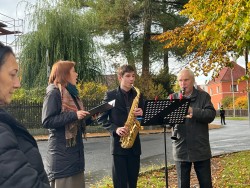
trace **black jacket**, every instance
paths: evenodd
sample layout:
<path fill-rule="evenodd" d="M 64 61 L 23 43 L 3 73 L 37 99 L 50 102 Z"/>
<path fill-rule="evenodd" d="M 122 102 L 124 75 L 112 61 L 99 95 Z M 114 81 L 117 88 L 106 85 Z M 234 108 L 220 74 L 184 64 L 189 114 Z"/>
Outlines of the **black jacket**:
<path fill-rule="evenodd" d="M 185 124 L 176 125 L 175 128 L 177 132 L 177 140 L 173 141 L 173 152 L 174 160 L 179 161 L 186 161 L 193 162 L 206 160 L 211 158 L 211 150 L 209 140 L 209 133 L 208 124 L 212 122 L 216 116 L 216 112 L 211 101 L 211 98 L 209 94 L 203 91 L 198 90 L 194 88 L 193 92 L 190 98 L 191 101 L 190 106 L 193 110 L 193 114 L 191 119 L 189 118 L 186 119 Z M 174 98 L 178 98 L 178 93 L 174 93 Z"/>
<path fill-rule="evenodd" d="M 0 171 L 0 188 L 18 188 L 22 187 L 29 188 L 49 188 L 49 182 L 46 174 L 44 168 L 41 156 L 39 152 L 37 144 L 33 137 L 29 133 L 20 123 L 15 120 L 12 116 L 2 109 L 0 109 Z"/>
<path fill-rule="evenodd" d="M 77 135 L 76 145 L 72 147 L 66 147 L 65 130 L 65 125 L 73 122 L 78 120 L 76 112 L 61 112 L 61 95 L 59 90 L 53 83 L 47 87 L 46 94 L 43 105 L 42 116 L 42 123 L 43 127 L 49 130 L 48 150 L 45 164 L 45 168 L 48 175 L 50 181 L 60 178 L 68 177 L 83 172 L 85 167 L 84 156 L 84 149 L 82 137 L 82 128 L 79 129 Z"/>
<path fill-rule="evenodd" d="M 127 112 L 124 96 L 119 86 L 118 88 L 107 92 L 104 98 L 104 101 L 107 102 L 111 101 L 115 99 L 115 107 L 108 111 L 102 114 L 98 121 L 104 128 L 110 132 L 111 138 L 111 144 L 110 146 L 111 150 L 111 154 L 120 155 L 126 155 L 130 154 L 139 155 L 141 154 L 141 146 L 140 142 L 139 133 L 136 138 L 133 146 L 129 149 L 125 149 L 121 147 L 120 138 L 120 136 L 116 134 L 115 130 L 119 127 L 123 127 L 127 119 L 128 115 L 128 110 Z M 138 107 L 143 108 L 143 104 L 144 102 L 142 97 L 141 95 Z M 132 93 L 134 99 L 136 95 L 137 94 L 135 90 L 133 88 Z"/>
<path fill-rule="evenodd" d="M 225 116 L 225 111 L 222 107 L 220 110 L 220 116 L 223 116 L 221 117 Z"/>

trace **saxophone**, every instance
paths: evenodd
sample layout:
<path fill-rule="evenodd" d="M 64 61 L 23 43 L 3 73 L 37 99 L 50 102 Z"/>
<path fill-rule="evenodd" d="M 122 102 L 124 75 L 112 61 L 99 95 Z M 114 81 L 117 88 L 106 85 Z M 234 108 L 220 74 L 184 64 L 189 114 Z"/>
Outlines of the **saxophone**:
<path fill-rule="evenodd" d="M 134 109 L 138 107 L 139 100 L 140 96 L 140 90 L 137 88 L 133 86 L 137 93 L 137 94 L 133 101 L 130 111 L 128 115 L 128 117 L 125 123 L 125 127 L 127 127 L 129 131 L 129 134 L 126 136 L 120 138 L 121 146 L 123 148 L 131 148 L 133 145 L 136 137 L 141 127 L 139 122 L 134 115 Z"/>

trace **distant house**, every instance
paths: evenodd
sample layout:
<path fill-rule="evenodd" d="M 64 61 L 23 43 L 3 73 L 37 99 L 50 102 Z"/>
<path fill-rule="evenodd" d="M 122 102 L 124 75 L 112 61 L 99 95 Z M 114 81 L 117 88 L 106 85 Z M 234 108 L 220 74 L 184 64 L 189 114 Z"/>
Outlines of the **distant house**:
<path fill-rule="evenodd" d="M 197 85 L 197 89 L 202 90 L 208 92 L 207 87 L 207 85 Z"/>
<path fill-rule="evenodd" d="M 215 109 L 219 109 L 222 103 L 222 99 L 226 97 L 227 96 L 235 96 L 235 98 L 241 96 L 245 96 L 247 95 L 246 91 L 247 85 L 246 81 L 237 82 L 239 78 L 245 75 L 245 69 L 239 65 L 235 63 L 234 62 L 234 67 L 233 69 L 226 67 L 222 69 L 219 73 L 219 76 L 213 80 L 209 81 L 207 85 L 207 92 L 210 94 L 212 102 L 215 108 Z"/>

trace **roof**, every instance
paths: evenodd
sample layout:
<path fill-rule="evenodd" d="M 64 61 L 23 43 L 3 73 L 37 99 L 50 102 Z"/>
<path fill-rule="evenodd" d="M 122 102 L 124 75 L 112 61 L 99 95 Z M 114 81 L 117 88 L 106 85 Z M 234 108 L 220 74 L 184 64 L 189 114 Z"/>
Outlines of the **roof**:
<path fill-rule="evenodd" d="M 0 27 L 7 27 L 7 25 L 1 22 L 0 23 Z"/>
<path fill-rule="evenodd" d="M 210 84 L 216 82 L 227 82 L 232 80 L 232 76 L 233 76 L 233 80 L 237 80 L 246 74 L 246 72 L 245 68 L 241 67 L 241 66 L 234 62 L 233 65 L 235 66 L 231 69 L 230 67 L 225 67 L 219 72 L 219 76 L 216 78 L 208 82 L 210 83 L 207 84 Z"/>
<path fill-rule="evenodd" d="M 0 35 L 6 35 L 13 34 L 22 33 L 19 31 L 10 31 L 7 27 L 7 25 L 1 22 L 0 23 Z"/>

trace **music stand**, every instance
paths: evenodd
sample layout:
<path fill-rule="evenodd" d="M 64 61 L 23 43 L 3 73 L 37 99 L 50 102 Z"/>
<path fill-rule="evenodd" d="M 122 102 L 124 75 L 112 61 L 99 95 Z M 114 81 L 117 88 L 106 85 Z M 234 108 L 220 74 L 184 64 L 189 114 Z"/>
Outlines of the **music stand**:
<path fill-rule="evenodd" d="M 145 126 L 156 125 L 163 125 L 164 129 L 164 140 L 165 162 L 165 171 L 166 187 L 168 187 L 168 178 L 167 161 L 166 140 L 166 125 L 169 124 L 167 125 L 183 124 L 185 123 L 185 119 L 188 112 L 188 110 L 190 103 L 190 99 L 168 99 L 164 100 L 149 100 L 145 101 L 145 103 L 143 113 L 143 117 L 141 123 L 141 125 Z"/>

